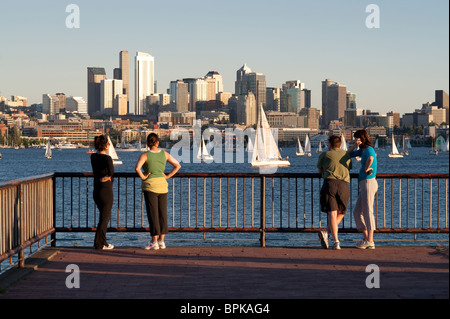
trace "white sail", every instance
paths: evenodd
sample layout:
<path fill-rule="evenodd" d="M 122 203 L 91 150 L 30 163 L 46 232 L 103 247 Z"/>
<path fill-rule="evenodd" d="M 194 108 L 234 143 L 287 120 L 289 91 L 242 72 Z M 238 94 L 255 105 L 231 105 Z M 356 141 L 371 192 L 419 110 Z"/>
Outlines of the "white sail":
<path fill-rule="evenodd" d="M 445 152 L 449 152 L 449 138 L 447 138 L 447 140 L 445 144 L 446 145 L 445 148 Z"/>
<path fill-rule="evenodd" d="M 299 138 L 297 138 L 298 140 L 298 152 L 296 152 L 297 156 L 303 156 L 305 153 L 300 142 Z"/>
<path fill-rule="evenodd" d="M 119 160 L 119 158 L 117 154 L 109 136 L 108 137 L 109 146 L 107 155 L 108 155 L 112 158 L 113 162 L 114 165 L 118 165 L 123 164 L 123 162 Z"/>
<path fill-rule="evenodd" d="M 322 148 L 322 144 L 320 140 L 319 143 L 318 148 L 316 152 L 318 153 L 322 153 L 323 152 Z"/>
<path fill-rule="evenodd" d="M 341 146 L 340 148 L 346 151 L 348 150 L 348 148 L 345 138 L 343 134 L 341 134 Z"/>
<path fill-rule="evenodd" d="M 310 153 L 311 151 L 311 144 L 309 138 L 309 137 L 307 134 L 305 141 L 305 151 L 306 153 Z"/>
<path fill-rule="evenodd" d="M 446 143 L 443 137 L 441 136 L 439 136 L 436 142 L 436 149 L 441 152 L 445 152 L 446 150 Z"/>
<path fill-rule="evenodd" d="M 268 166 L 272 165 L 279 166 L 289 166 L 290 164 L 288 160 L 282 160 L 279 152 L 278 147 L 266 118 L 263 108 L 261 106 L 260 114 L 256 131 L 255 142 L 252 157 L 252 166 Z"/>
<path fill-rule="evenodd" d="M 48 143 L 46 147 L 45 157 L 49 159 L 53 158 L 52 157 L 52 154 L 50 142 L 49 140 Z"/>
<path fill-rule="evenodd" d="M 404 155 L 400 154 L 395 143 L 394 137 L 392 134 L 392 151 L 388 156 L 392 158 L 402 158 L 403 156 Z"/>
<path fill-rule="evenodd" d="M 374 149 L 378 149 L 379 147 L 379 143 L 377 138 L 374 146 Z"/>
<path fill-rule="evenodd" d="M 197 155 L 197 159 L 206 161 L 210 161 L 214 159 L 213 158 L 209 153 L 206 147 L 204 140 L 202 138 L 202 144 L 200 148 L 199 146 L 199 150 Z"/>

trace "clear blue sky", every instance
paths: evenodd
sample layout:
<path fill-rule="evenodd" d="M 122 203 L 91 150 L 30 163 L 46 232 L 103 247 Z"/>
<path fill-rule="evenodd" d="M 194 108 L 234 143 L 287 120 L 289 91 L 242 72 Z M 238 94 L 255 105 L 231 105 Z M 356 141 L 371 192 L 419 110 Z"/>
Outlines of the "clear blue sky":
<path fill-rule="evenodd" d="M 42 103 L 42 93 L 63 92 L 70 95 L 87 97 L 86 68 L 90 66 L 105 67 L 108 77 L 112 78 L 114 68 L 119 66 L 119 50 L 130 51 L 130 70 L 134 69 L 134 56 L 137 51 L 150 52 L 155 58 L 155 74 L 159 93 L 166 92 L 170 81 L 187 77 L 201 77 L 211 70 L 216 70 L 224 77 L 224 90 L 234 92 L 235 73 L 245 62 L 253 71 L 266 74 L 267 86 L 280 87 L 287 80 L 300 80 L 311 90 L 313 107 L 321 108 L 321 81 L 328 78 L 346 85 L 349 91 L 357 94 L 358 107 L 385 113 L 391 110 L 405 113 L 421 107 L 422 103 L 434 101 L 434 91 L 439 88 L 449 92 L 449 4 L 447 0 L 304 0 L 225 0 L 170 0 L 129 1 L 83 0 L 18 0 L 0 2 L 0 96 L 20 95 L 28 97 L 30 103 Z M 380 29 L 367 29 L 366 24 L 366 6 L 373 3 L 380 6 Z M 66 6 L 72 3 L 80 7 L 80 29 L 66 29 Z M 130 74 L 131 92 L 134 92 L 134 70 Z"/>

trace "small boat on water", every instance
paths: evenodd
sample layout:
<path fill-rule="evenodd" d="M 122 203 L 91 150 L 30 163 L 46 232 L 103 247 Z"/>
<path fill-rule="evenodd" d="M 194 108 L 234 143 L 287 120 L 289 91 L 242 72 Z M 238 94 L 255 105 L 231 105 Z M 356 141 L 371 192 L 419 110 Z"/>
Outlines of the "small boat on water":
<path fill-rule="evenodd" d="M 251 163 L 253 167 L 276 166 L 290 166 L 290 163 L 286 157 L 286 159 L 282 158 L 278 148 L 278 146 L 274 138 L 269 125 L 262 106 L 261 108 L 256 131 L 255 142 Z"/>
<path fill-rule="evenodd" d="M 46 147 L 46 151 L 44 156 L 48 159 L 51 159 L 52 157 L 52 152 L 50 142 L 49 140 Z"/>
<path fill-rule="evenodd" d="M 305 154 L 305 152 L 304 152 L 301 144 L 299 138 L 297 138 L 298 140 L 298 152 L 296 152 L 296 155 L 299 156 L 304 156 Z"/>
<path fill-rule="evenodd" d="M 206 147 L 205 142 L 202 138 L 202 143 L 201 148 L 200 146 L 198 151 L 197 158 L 197 159 L 202 160 L 206 162 L 209 162 L 213 160 L 213 156 L 209 154 L 209 153 Z"/>
<path fill-rule="evenodd" d="M 120 165 L 124 163 L 119 159 L 119 158 L 116 152 L 109 136 L 108 137 L 109 147 L 107 155 L 108 155 L 112 158 L 113 162 L 113 165 Z"/>
<path fill-rule="evenodd" d="M 392 137 L 392 151 L 388 156 L 391 158 L 403 158 L 403 155 L 399 153 L 399 152 L 395 143 L 394 136 L 393 134 Z"/>

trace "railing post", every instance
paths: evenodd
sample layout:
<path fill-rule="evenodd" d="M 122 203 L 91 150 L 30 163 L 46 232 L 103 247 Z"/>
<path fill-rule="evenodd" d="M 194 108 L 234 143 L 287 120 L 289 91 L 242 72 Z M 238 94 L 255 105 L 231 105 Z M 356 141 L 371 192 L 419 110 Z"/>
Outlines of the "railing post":
<path fill-rule="evenodd" d="M 54 173 L 52 176 L 52 191 L 53 205 L 52 210 L 53 208 L 53 228 L 56 229 L 56 178 Z M 51 235 L 51 247 L 56 247 L 56 231 L 54 231 Z"/>
<path fill-rule="evenodd" d="M 266 181 L 265 176 L 261 176 L 260 197 L 261 208 L 260 215 L 260 230 L 261 232 L 260 237 L 260 241 L 261 247 L 265 248 L 266 246 L 266 213 L 265 201 Z"/>
<path fill-rule="evenodd" d="M 17 244 L 18 246 L 22 246 L 23 242 L 23 227 L 25 226 L 23 221 L 22 202 L 22 186 L 20 183 L 17 187 L 17 191 L 15 205 L 15 217 L 14 215 L 16 225 L 17 235 L 16 233 Z M 18 267 L 20 268 L 24 268 L 25 266 L 24 250 L 23 247 L 19 250 L 18 255 Z"/>

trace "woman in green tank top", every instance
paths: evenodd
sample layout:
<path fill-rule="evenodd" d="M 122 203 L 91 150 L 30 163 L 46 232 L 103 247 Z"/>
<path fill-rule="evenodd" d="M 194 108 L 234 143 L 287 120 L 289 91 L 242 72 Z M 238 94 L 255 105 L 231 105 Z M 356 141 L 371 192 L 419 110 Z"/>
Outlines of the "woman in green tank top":
<path fill-rule="evenodd" d="M 178 161 L 172 157 L 169 153 L 159 149 L 159 137 L 154 133 L 150 133 L 147 138 L 147 145 L 150 150 L 145 153 L 141 154 L 135 168 L 137 173 L 142 180 L 142 189 L 146 205 L 147 215 L 150 228 L 150 234 L 152 239 L 145 248 L 154 250 L 159 249 L 163 249 L 166 247 L 164 241 L 165 236 L 168 232 L 167 217 L 167 201 L 168 185 L 167 180 L 176 174 L 181 167 Z M 174 167 L 170 173 L 165 174 L 165 170 L 166 162 L 168 162 Z"/>

